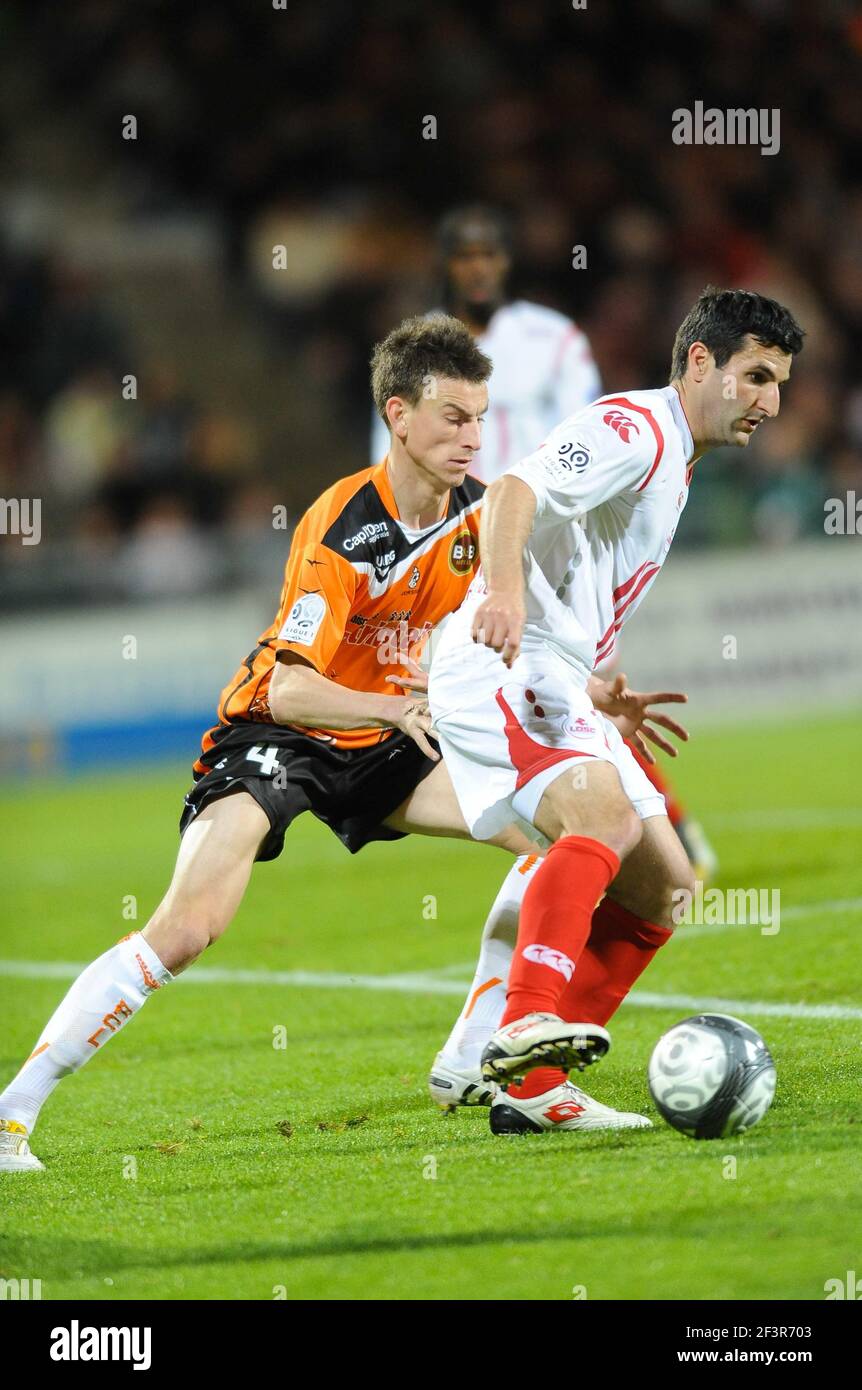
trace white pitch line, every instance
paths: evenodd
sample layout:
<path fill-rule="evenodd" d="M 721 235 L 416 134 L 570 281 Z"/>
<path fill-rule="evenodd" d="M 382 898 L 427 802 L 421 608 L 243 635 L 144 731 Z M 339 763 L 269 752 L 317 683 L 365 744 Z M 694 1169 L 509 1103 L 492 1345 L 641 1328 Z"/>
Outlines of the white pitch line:
<path fill-rule="evenodd" d="M 215 984 L 362 989 L 388 992 L 463 996 L 469 982 L 437 978 L 432 974 L 399 974 L 380 976 L 329 972 L 277 971 L 200 967 L 178 977 L 178 983 Z M 635 1007 L 723 1012 L 793 1018 L 862 1020 L 862 1008 L 829 1004 L 813 1005 L 759 1001 L 748 1001 L 676 994 L 661 994 L 636 991 L 628 996 L 626 1003 Z M 83 965 L 73 963 L 0 960 L 0 976 L 30 979 L 72 979 L 82 972 Z"/>
<path fill-rule="evenodd" d="M 396 992 L 414 992 L 463 995 L 469 983 L 440 979 L 433 974 L 409 973 L 378 976 L 338 972 L 288 971 L 271 971 L 224 967 L 194 967 L 178 976 L 175 983 L 212 984 L 272 985 L 297 987 L 350 988 Z M 75 979 L 86 966 L 79 963 L 0 960 L 0 976 L 30 979 Z"/>
<path fill-rule="evenodd" d="M 628 996 L 625 1003 L 639 1007 L 667 1009 L 672 1008 L 687 1009 L 697 1013 L 711 1011 L 738 1015 L 751 1014 L 776 1017 L 818 1019 L 862 1020 L 862 1008 L 830 1004 L 814 1005 L 728 999 L 715 997 L 700 997 L 682 994 L 661 994 L 636 991 Z"/>

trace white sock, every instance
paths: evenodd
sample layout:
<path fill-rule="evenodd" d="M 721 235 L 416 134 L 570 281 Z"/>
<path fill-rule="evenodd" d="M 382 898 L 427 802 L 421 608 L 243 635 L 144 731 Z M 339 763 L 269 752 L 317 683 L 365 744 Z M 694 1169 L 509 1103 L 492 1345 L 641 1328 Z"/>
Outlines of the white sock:
<path fill-rule="evenodd" d="M 133 932 L 90 964 L 75 981 L 42 1032 L 34 1050 L 17 1075 L 0 1095 L 0 1119 L 16 1121 L 32 1131 L 42 1105 L 63 1076 L 80 1068 L 141 1008 L 150 994 L 173 978 L 140 932 Z"/>
<path fill-rule="evenodd" d="M 504 1011 L 510 965 L 516 942 L 521 903 L 535 866 L 542 861 L 538 855 L 525 855 L 518 858 L 503 882 L 483 928 L 479 959 L 473 981 L 460 1015 L 442 1051 L 443 1058 L 453 1067 L 463 1070 L 478 1068 L 484 1047 L 498 1027 Z"/>

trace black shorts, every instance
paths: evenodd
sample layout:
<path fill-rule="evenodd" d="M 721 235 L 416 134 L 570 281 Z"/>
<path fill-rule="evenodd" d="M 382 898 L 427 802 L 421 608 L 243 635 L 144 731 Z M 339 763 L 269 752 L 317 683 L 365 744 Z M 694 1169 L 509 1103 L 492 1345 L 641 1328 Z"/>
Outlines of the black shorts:
<path fill-rule="evenodd" d="M 298 815 L 308 810 L 330 827 L 353 854 L 370 841 L 403 839 L 403 834 L 381 824 L 437 764 L 420 751 L 413 738 L 399 731 L 373 746 L 346 750 L 282 726 L 247 720 L 218 728 L 214 746 L 199 759 L 209 770 L 195 773 L 195 785 L 187 795 L 179 826 L 181 835 L 203 807 L 241 789 L 252 795 L 268 816 L 271 827 L 256 856 L 257 861 L 273 860 L 282 852 L 285 830 Z"/>

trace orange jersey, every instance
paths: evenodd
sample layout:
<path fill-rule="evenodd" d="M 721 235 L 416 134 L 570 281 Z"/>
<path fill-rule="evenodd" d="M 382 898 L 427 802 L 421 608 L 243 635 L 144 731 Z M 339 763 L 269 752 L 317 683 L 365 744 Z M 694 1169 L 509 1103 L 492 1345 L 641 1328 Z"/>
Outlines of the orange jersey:
<path fill-rule="evenodd" d="M 478 529 L 484 486 L 469 476 L 449 493 L 445 516 L 420 533 L 403 530 L 384 462 L 337 482 L 316 501 L 300 521 L 292 540 L 278 612 L 221 696 L 218 711 L 219 725 L 250 721 L 274 723 L 267 698 L 278 651 L 295 651 L 327 678 L 352 689 L 369 693 L 404 694 L 391 680 L 409 675 L 406 656 L 417 659 L 433 626 L 461 605 L 478 564 Z M 301 731 L 346 749 L 372 745 L 389 736 L 389 730 L 372 728 L 338 731 L 303 727 Z M 212 729 L 204 736 L 203 751 L 213 746 Z"/>

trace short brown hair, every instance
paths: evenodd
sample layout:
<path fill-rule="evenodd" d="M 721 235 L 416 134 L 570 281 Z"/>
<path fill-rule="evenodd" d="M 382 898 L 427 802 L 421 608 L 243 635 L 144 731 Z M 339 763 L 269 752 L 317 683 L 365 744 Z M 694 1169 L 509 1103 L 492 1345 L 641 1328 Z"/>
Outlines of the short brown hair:
<path fill-rule="evenodd" d="M 804 333 L 790 311 L 778 302 L 752 291 L 719 289 L 712 286 L 707 286 L 678 329 L 672 352 L 671 381 L 681 380 L 687 370 L 689 349 L 697 341 L 703 342 L 713 355 L 716 367 L 722 368 L 743 346 L 748 334 L 764 347 L 775 347 L 789 355 L 796 355 L 802 350 Z"/>
<path fill-rule="evenodd" d="M 419 400 L 430 378 L 441 377 L 481 384 L 487 381 L 492 371 L 492 361 L 478 347 L 471 333 L 461 321 L 449 315 L 440 313 L 427 316 L 417 316 L 405 320 L 374 348 L 371 360 L 371 388 L 375 406 L 381 418 L 388 425 L 385 408 L 388 399 L 397 395 L 415 405 Z"/>

